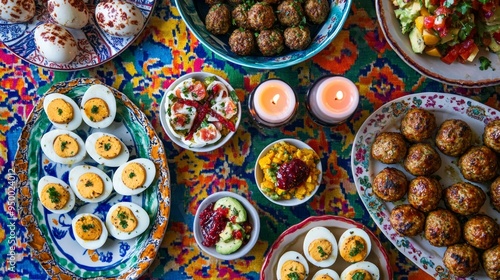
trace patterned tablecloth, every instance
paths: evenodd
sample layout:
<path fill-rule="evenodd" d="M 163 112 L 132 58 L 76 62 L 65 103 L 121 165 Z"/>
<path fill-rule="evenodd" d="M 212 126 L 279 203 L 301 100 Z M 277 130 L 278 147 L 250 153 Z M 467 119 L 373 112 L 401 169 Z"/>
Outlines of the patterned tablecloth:
<path fill-rule="evenodd" d="M 225 61 L 200 44 L 183 22 L 176 7 L 168 0 L 159 2 L 145 31 L 133 45 L 113 61 L 89 70 L 74 72 L 55 72 L 32 66 L 16 57 L 0 43 L 0 178 L 5 191 L 0 192 L 0 199 L 3 206 L 0 210 L 0 274 L 11 278 L 38 279 L 48 278 L 43 269 L 31 256 L 31 250 L 26 244 L 27 232 L 14 217 L 10 217 L 8 188 L 12 178 L 12 163 L 21 129 L 40 96 L 54 83 L 80 77 L 94 77 L 123 92 L 146 113 L 166 147 L 171 177 L 172 204 L 169 224 L 161 247 L 145 278 L 180 279 L 190 278 L 235 279 L 257 279 L 264 259 L 271 245 L 284 230 L 310 216 L 328 214 L 344 216 L 363 223 L 379 237 L 388 251 L 395 279 L 424 279 L 428 276 L 398 251 L 377 228 L 359 198 L 351 175 L 350 156 L 353 140 L 358 129 L 369 115 L 384 103 L 407 94 L 427 91 L 448 92 L 469 96 L 493 107 L 500 108 L 496 88 L 466 89 L 447 86 L 421 76 L 405 64 L 388 45 L 379 27 L 373 2 L 364 0 L 353 1 L 351 11 L 343 29 L 327 48 L 311 59 L 292 67 L 270 71 L 245 68 Z M 193 71 L 204 71 L 216 74 L 228 80 L 234 86 L 243 106 L 242 123 L 234 138 L 222 148 L 210 153 L 195 153 L 176 146 L 162 129 L 159 118 L 159 104 L 166 88 L 180 76 Z M 331 128 L 318 127 L 306 113 L 305 105 L 300 106 L 296 120 L 282 129 L 260 132 L 250 120 L 247 104 L 248 95 L 261 81 L 275 77 L 283 79 L 298 91 L 302 105 L 308 85 L 325 74 L 343 75 L 355 82 L 360 92 L 360 105 L 352 117 L 344 124 Z M 247 197 L 260 213 L 261 229 L 258 243 L 246 257 L 233 261 L 220 261 L 203 253 L 196 244 L 193 235 L 193 217 L 200 202 L 210 194 L 222 190 L 235 192 Z M 257 156 L 268 143 L 286 137 L 301 139 L 313 147 L 320 155 L 324 172 L 321 186 L 313 198 L 301 206 L 286 208 L 271 203 L 258 190 L 254 180 L 253 170 Z M 7 262 L 12 254 L 15 258 L 14 267 Z"/>

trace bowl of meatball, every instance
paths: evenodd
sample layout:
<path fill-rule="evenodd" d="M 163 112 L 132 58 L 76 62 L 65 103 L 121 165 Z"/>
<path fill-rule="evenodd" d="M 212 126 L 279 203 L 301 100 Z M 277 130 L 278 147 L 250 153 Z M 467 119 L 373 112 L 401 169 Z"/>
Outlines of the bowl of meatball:
<path fill-rule="evenodd" d="M 262 69 L 277 69 L 297 64 L 310 58 L 329 45 L 341 29 L 348 15 L 352 0 L 335 1 L 331 0 L 306 0 L 302 1 L 288 0 L 268 0 L 258 1 L 236 0 L 207 0 L 203 1 L 183 0 L 175 0 L 176 5 L 186 25 L 203 45 L 224 59 L 233 63 L 248 67 Z"/>

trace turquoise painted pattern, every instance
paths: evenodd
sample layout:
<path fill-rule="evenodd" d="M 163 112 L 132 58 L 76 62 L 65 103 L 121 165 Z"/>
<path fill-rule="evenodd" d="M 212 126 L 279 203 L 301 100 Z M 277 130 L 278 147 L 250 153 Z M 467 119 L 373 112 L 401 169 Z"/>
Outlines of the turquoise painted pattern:
<path fill-rule="evenodd" d="M 358 196 L 351 174 L 350 155 L 355 134 L 365 119 L 375 110 L 392 99 L 414 92 L 434 91 L 455 93 L 471 97 L 496 108 L 500 107 L 497 95 L 498 88 L 468 89 L 446 86 L 421 76 L 405 64 L 388 45 L 377 23 L 373 1 L 353 1 L 351 11 L 343 29 L 331 44 L 313 58 L 294 66 L 272 71 L 246 68 L 224 61 L 199 43 L 186 27 L 172 1 L 160 1 L 148 26 L 140 37 L 129 49 L 112 61 L 93 69 L 76 72 L 53 72 L 29 65 L 19 59 L 0 44 L 0 177 L 6 190 L 13 181 L 11 169 L 21 129 L 40 96 L 54 83 L 80 77 L 94 77 L 126 94 L 145 113 L 164 142 L 171 174 L 172 205 L 169 225 L 156 259 L 144 277 L 160 279 L 257 279 L 267 251 L 277 237 L 286 229 L 312 215 L 332 214 L 348 217 L 362 223 L 375 232 L 389 251 L 395 279 L 422 279 L 426 275 L 396 250 L 376 227 Z M 161 128 L 158 114 L 160 102 L 166 88 L 179 76 L 192 71 L 204 71 L 216 74 L 226 79 L 234 86 L 243 106 L 242 122 L 234 138 L 222 148 L 210 153 L 197 154 L 180 148 L 171 142 Z M 236 192 L 248 198 L 261 214 L 261 232 L 256 246 L 247 256 L 236 261 L 218 261 L 201 252 L 195 243 L 192 231 L 193 216 L 200 201 L 210 194 L 222 190 Z M 257 155 L 267 144 L 284 137 L 300 138 L 314 148 L 322 160 L 324 176 L 322 183 L 314 198 L 301 206 L 286 208 L 271 203 L 259 191 L 254 181 L 253 170 Z M 307 115 L 304 104 L 304 96 L 311 82 L 326 74 L 343 75 L 355 82 L 361 92 L 360 105 L 348 122 L 333 128 L 318 127 Z M 301 104 L 295 121 L 279 130 L 260 131 L 250 119 L 247 104 L 248 93 L 261 81 L 276 77 L 283 79 L 298 91 Z M 0 275 L 25 279 L 48 279 L 42 267 L 30 256 L 31 250 L 26 244 L 28 233 L 15 218 L 18 213 L 9 207 L 9 192 L 0 192 L 0 200 L 3 206 L 0 210 Z M 11 252 L 14 260 L 11 267 L 9 259 Z"/>

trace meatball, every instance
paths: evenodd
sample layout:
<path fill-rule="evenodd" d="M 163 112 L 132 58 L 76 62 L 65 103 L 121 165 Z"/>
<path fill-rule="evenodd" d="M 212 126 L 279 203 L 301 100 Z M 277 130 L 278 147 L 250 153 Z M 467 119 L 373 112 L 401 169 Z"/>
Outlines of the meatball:
<path fill-rule="evenodd" d="M 205 20 L 207 30 L 213 34 L 218 35 L 226 34 L 229 30 L 231 25 L 231 12 L 226 4 L 217 4 L 212 6 L 209 10 Z"/>
<path fill-rule="evenodd" d="M 471 147 L 465 154 L 460 157 L 458 162 L 459 168 L 461 172 L 465 179 L 475 182 L 483 182 L 491 180 L 497 175 L 497 157 L 494 151 L 489 148 L 485 146 Z"/>
<path fill-rule="evenodd" d="M 405 195 L 407 191 L 408 182 L 405 174 L 401 171 L 395 168 L 387 167 L 377 174 L 373 181 L 372 188 L 374 193 L 380 198 L 385 201 L 396 201 L 402 199 Z"/>
<path fill-rule="evenodd" d="M 483 135 L 483 144 L 487 146 L 493 150 L 498 153 L 500 153 L 500 120 L 493 120 L 488 123 L 485 127 Z"/>
<path fill-rule="evenodd" d="M 294 0 L 285 0 L 279 4 L 276 11 L 277 15 L 279 21 L 282 25 L 290 27 L 297 26 L 301 23 L 304 13 L 301 5 L 298 1 Z"/>
<path fill-rule="evenodd" d="M 479 249 L 485 250 L 490 248 L 497 243 L 497 239 L 500 234 L 500 228 L 498 224 L 491 217 L 484 215 L 478 215 L 471 218 L 465 223 L 464 228 L 464 238 L 467 243 Z"/>
<path fill-rule="evenodd" d="M 429 177 L 419 176 L 410 181 L 408 189 L 408 202 L 414 207 L 419 210 L 424 212 L 428 212 L 436 209 L 441 199 L 442 195 L 442 191 L 441 184 L 434 178 Z"/>
<path fill-rule="evenodd" d="M 437 247 L 448 246 L 458 243 L 460 239 L 461 235 L 461 227 L 459 221 L 455 215 L 450 211 L 443 209 L 439 209 L 433 211 L 429 213 L 426 219 L 424 232 L 425 234 L 425 238 L 428 240 L 430 244 Z"/>
<path fill-rule="evenodd" d="M 439 128 L 435 139 L 436 147 L 442 152 L 447 155 L 456 157 L 461 155 L 467 151 L 471 147 L 472 143 L 472 131 L 469 125 L 465 122 L 461 120 L 455 119 L 451 119 L 443 122 Z"/>
<path fill-rule="evenodd" d="M 257 38 L 257 44 L 260 51 L 264 56 L 271 56 L 276 55 L 280 53 L 284 50 L 284 40 L 282 35 L 279 31 L 275 30 L 264 30 L 260 32 Z"/>
<path fill-rule="evenodd" d="M 431 137 L 433 133 L 437 126 L 435 116 L 430 112 L 423 109 L 417 108 L 411 108 L 403 118 L 401 124 L 401 132 L 406 139 L 411 142 L 421 142 Z"/>
<path fill-rule="evenodd" d="M 500 177 L 498 177 L 490 186 L 490 196 L 491 202 L 494 208 L 498 211 L 500 211 Z"/>
<path fill-rule="evenodd" d="M 500 279 L 500 245 L 497 245 L 485 251 L 482 256 L 483 266 L 484 269 L 488 277 L 492 279 Z"/>
<path fill-rule="evenodd" d="M 284 33 L 285 45 L 289 48 L 293 50 L 301 50 L 306 49 L 309 45 L 311 41 L 310 32 L 308 27 L 290 27 L 286 29 L 285 29 Z"/>
<path fill-rule="evenodd" d="M 477 213 L 480 209 L 484 203 L 486 199 L 486 195 L 482 189 L 472 184 L 465 182 L 459 182 L 449 187 L 444 190 L 444 198 L 447 208 L 454 212 L 458 214 L 465 215 L 469 215 Z"/>
<path fill-rule="evenodd" d="M 375 139 L 371 149 L 371 156 L 375 159 L 381 161 L 382 163 L 389 164 L 397 163 L 402 161 L 406 155 L 407 151 L 407 145 L 402 134 L 395 132 L 381 132 Z"/>
<path fill-rule="evenodd" d="M 314 24 L 319 24 L 323 23 L 326 19 L 330 11 L 330 7 L 328 1 L 329 0 L 306 0 L 304 3 L 304 12 L 308 20 Z"/>
<path fill-rule="evenodd" d="M 257 3 L 252 6 L 248 12 L 248 23 L 251 28 L 255 30 L 264 30 L 269 29 L 275 24 L 276 18 L 274 13 L 273 8 L 265 3 Z"/>
<path fill-rule="evenodd" d="M 425 222 L 425 215 L 421 212 L 410 205 L 406 204 L 397 206 L 391 211 L 390 216 L 390 222 L 395 231 L 399 234 L 403 236 L 413 236 L 417 235 L 423 231 Z"/>
<path fill-rule="evenodd" d="M 250 30 L 245 30 L 235 29 L 229 39 L 229 44 L 231 48 L 231 51 L 238 55 L 244 56 L 252 54 L 255 49 L 255 40 L 254 35 Z"/>
<path fill-rule="evenodd" d="M 233 9 L 232 14 L 232 18 L 233 22 L 237 27 L 245 29 L 251 28 L 250 27 L 248 20 L 248 14 L 246 6 L 244 4 L 240 4 Z"/>
<path fill-rule="evenodd" d="M 432 174 L 440 168 L 441 164 L 441 160 L 440 156 L 436 150 L 429 144 L 425 143 L 418 143 L 411 146 L 410 147 L 406 156 L 403 163 L 405 169 L 413 175 L 418 176 L 427 176 Z"/>
<path fill-rule="evenodd" d="M 444 254 L 443 259 L 443 263 L 449 270 L 452 274 L 458 277 L 466 277 L 471 275 L 479 269 L 479 256 L 475 249 L 471 246 L 467 244 L 456 244 L 447 248 Z"/>

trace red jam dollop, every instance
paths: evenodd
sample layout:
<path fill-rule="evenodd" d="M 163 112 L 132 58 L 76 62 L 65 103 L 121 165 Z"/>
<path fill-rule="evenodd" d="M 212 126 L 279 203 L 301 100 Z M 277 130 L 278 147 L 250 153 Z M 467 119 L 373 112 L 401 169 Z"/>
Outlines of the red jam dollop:
<path fill-rule="evenodd" d="M 215 203 L 212 203 L 200 213 L 200 222 L 201 230 L 203 238 L 202 244 L 208 247 L 215 246 L 219 239 L 219 235 L 224 229 L 228 221 L 226 217 L 230 208 L 220 208 L 213 210 Z"/>
<path fill-rule="evenodd" d="M 281 165 L 278 171 L 276 176 L 277 180 L 277 187 L 281 189 L 286 190 L 292 189 L 299 186 L 305 182 L 309 176 L 310 170 L 306 163 L 299 159 L 296 158 L 286 163 Z"/>

